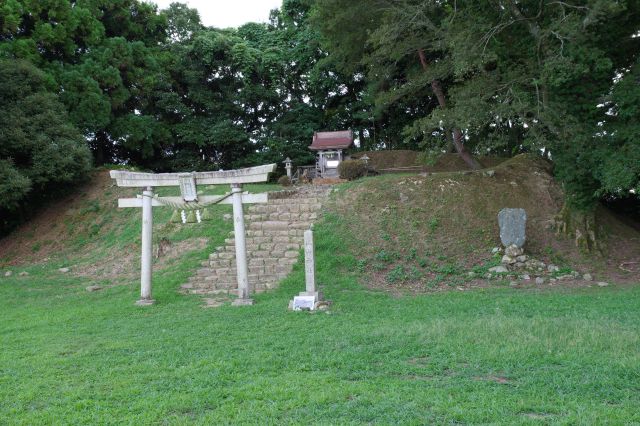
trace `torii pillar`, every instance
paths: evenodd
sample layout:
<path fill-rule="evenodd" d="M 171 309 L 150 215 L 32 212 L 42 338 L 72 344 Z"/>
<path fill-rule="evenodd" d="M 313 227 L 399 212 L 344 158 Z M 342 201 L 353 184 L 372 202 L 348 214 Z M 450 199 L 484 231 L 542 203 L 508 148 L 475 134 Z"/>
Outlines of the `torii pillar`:
<path fill-rule="evenodd" d="M 142 224 L 141 247 L 141 297 L 136 303 L 136 305 L 143 306 L 150 305 L 155 302 L 152 297 L 152 289 L 151 285 L 152 279 L 152 249 L 153 239 L 152 235 L 153 221 L 152 207 L 153 195 L 153 188 L 149 186 L 143 191 L 142 198 Z"/>
<path fill-rule="evenodd" d="M 250 296 L 250 291 L 248 279 L 248 272 L 245 233 L 244 217 L 242 201 L 242 184 L 231 184 L 234 227 L 235 248 L 236 256 L 237 283 L 238 287 L 238 299 L 233 300 L 232 304 L 237 306 L 248 305 L 253 305 L 254 301 Z"/>

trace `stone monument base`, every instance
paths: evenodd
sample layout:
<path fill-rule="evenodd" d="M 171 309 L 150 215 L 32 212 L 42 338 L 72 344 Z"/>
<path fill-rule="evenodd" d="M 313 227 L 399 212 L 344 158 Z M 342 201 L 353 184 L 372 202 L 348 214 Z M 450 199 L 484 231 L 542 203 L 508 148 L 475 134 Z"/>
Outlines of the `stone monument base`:
<path fill-rule="evenodd" d="M 235 299 L 231 304 L 233 306 L 247 306 L 254 305 L 254 300 L 250 298 L 237 298 L 239 299 Z"/>
<path fill-rule="evenodd" d="M 323 303 L 323 296 L 321 292 L 300 292 L 298 296 L 294 297 L 294 299 L 290 300 L 288 308 L 290 310 L 316 310 L 319 304 Z M 302 298 L 306 299 L 306 303 L 304 303 L 305 306 L 301 307 L 300 304 L 296 306 L 296 298 Z"/>
<path fill-rule="evenodd" d="M 149 306 L 155 304 L 155 300 L 153 299 L 141 299 L 135 302 L 136 307 L 137 306 Z"/>

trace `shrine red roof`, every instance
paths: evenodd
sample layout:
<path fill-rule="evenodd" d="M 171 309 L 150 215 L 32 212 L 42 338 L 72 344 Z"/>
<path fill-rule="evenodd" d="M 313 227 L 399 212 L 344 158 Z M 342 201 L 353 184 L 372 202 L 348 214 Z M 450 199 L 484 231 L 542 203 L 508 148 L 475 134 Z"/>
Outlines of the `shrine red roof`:
<path fill-rule="evenodd" d="M 309 147 L 309 149 L 314 150 L 341 149 L 349 148 L 353 143 L 353 134 L 351 130 L 346 130 L 344 131 L 320 132 L 315 132 L 313 138 L 312 143 Z"/>

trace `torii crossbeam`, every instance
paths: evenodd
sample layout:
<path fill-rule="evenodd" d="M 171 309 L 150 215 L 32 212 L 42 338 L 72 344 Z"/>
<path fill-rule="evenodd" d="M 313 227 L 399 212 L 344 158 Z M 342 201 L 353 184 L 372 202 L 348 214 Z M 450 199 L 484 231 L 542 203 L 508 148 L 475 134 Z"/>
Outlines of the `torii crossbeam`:
<path fill-rule="evenodd" d="M 233 205 L 233 210 L 238 290 L 238 299 L 234 300 L 234 305 L 248 305 L 253 304 L 250 294 L 246 251 L 243 203 L 267 203 L 267 194 L 250 194 L 242 192 L 242 184 L 266 182 L 269 174 L 275 170 L 276 164 L 266 165 L 235 170 L 185 173 L 162 173 L 158 174 L 113 170 L 109 173 L 119 187 L 143 187 L 142 197 L 118 199 L 119 208 L 136 207 L 142 208 L 141 296 L 136 305 L 149 305 L 154 303 L 151 286 L 152 278 L 152 227 L 153 223 L 152 206 L 174 206 L 207 205 L 216 203 Z M 223 196 L 197 196 L 197 184 L 211 185 L 216 184 L 231 184 L 231 193 Z M 180 186 L 182 197 L 156 197 L 152 188 L 157 186 Z"/>

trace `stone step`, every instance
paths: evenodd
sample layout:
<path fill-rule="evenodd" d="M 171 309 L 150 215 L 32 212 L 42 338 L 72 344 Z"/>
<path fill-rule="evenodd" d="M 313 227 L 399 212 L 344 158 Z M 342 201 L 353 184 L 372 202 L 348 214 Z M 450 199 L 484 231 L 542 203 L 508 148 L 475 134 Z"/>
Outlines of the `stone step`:
<path fill-rule="evenodd" d="M 249 242 L 245 244 L 246 248 L 248 254 L 260 251 L 283 250 L 296 250 L 301 248 L 303 243 L 303 238 L 299 237 L 283 236 L 276 236 L 270 239 L 258 242 Z M 226 252 L 235 253 L 235 241 L 234 240 L 222 247 L 222 249 L 217 251 L 216 253 Z"/>
<path fill-rule="evenodd" d="M 248 262 L 248 267 L 249 273 L 263 274 L 280 273 L 284 273 L 290 270 L 292 265 L 296 263 L 298 257 L 283 257 L 285 258 L 271 259 L 250 259 Z M 203 278 L 204 280 L 215 279 L 210 277 L 230 274 L 236 277 L 236 269 L 235 264 L 232 266 L 226 266 L 218 265 L 211 261 L 211 265 L 206 267 L 200 268 L 196 271 L 195 276 Z"/>
<path fill-rule="evenodd" d="M 319 217 L 317 212 L 293 213 L 288 213 L 276 212 L 274 213 L 267 213 L 245 214 L 245 223 L 267 221 L 286 221 L 293 222 L 315 220 Z"/>
<path fill-rule="evenodd" d="M 279 281 L 288 275 L 300 256 L 304 233 L 319 216 L 322 204 L 332 190 L 330 186 L 306 186 L 299 188 L 270 193 L 268 202 L 264 204 L 255 204 L 245 207 L 245 221 L 249 282 L 254 292 L 276 287 Z M 216 294 L 233 293 L 237 287 L 235 256 L 235 241 L 233 232 L 231 232 L 224 245 L 217 248 L 201 266 L 190 279 L 183 290 L 197 294 Z"/>
<path fill-rule="evenodd" d="M 258 204 L 252 205 L 244 211 L 249 214 L 272 213 L 301 213 L 320 210 L 321 203 L 317 201 L 309 202 L 300 202 L 296 200 L 291 200 L 289 204 Z"/>
<path fill-rule="evenodd" d="M 268 220 L 270 221 L 254 222 L 247 224 L 247 228 L 251 230 L 263 230 L 267 231 L 272 230 L 281 230 L 300 229 L 305 230 L 310 228 L 313 222 L 305 221 L 293 222 L 293 223 L 286 221 L 276 221 Z"/>

